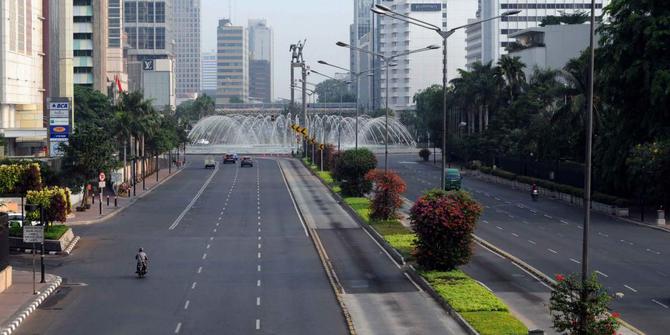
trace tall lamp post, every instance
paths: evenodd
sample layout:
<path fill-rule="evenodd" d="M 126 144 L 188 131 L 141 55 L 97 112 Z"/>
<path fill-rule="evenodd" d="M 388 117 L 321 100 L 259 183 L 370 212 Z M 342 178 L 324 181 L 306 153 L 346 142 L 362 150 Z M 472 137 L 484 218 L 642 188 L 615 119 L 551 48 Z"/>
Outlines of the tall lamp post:
<path fill-rule="evenodd" d="M 391 62 L 395 59 L 412 54 L 432 50 L 439 49 L 440 47 L 436 45 L 430 45 L 426 47 L 397 54 L 390 56 L 386 56 L 382 54 L 355 47 L 343 42 L 337 42 L 336 45 L 342 47 L 348 48 L 352 50 L 369 54 L 379 58 L 384 63 L 386 80 L 385 95 L 385 159 L 384 171 L 388 172 L 388 118 L 389 104 L 388 106 L 389 98 L 389 70 Z"/>
<path fill-rule="evenodd" d="M 402 21 L 427 29 L 432 30 L 438 33 L 442 39 L 443 57 L 443 87 L 442 144 L 441 179 L 441 189 L 445 189 L 446 160 L 447 154 L 446 150 L 447 140 L 448 121 L 447 114 L 447 106 L 446 102 L 447 98 L 447 39 L 458 30 L 503 17 L 517 14 L 522 11 L 518 10 L 505 12 L 501 15 L 485 19 L 465 25 L 453 28 L 449 30 L 444 30 L 440 27 L 430 23 L 394 11 L 385 5 L 378 4 L 370 9 L 376 14 L 385 16 Z"/>

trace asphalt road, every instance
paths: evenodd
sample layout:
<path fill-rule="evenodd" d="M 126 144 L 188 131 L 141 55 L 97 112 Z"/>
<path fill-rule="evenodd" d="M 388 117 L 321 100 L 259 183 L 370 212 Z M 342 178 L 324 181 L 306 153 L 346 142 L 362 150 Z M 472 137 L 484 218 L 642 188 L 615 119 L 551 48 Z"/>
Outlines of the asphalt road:
<path fill-rule="evenodd" d="M 624 298 L 613 301 L 611 309 L 621 313 L 623 319 L 649 334 L 666 334 L 670 323 L 670 287 L 666 284 L 670 278 L 670 234 L 636 225 L 594 212 L 592 217 L 590 251 L 590 269 L 596 272 L 600 280 L 611 293 L 619 292 L 624 293 Z M 537 202 L 532 202 L 529 194 L 503 186 L 488 183 L 466 176 L 462 185 L 486 208 L 475 233 L 479 236 L 534 266 L 548 275 L 578 273 L 581 269 L 582 210 L 557 200 L 542 198 Z M 407 198 L 416 200 L 426 189 L 439 187 L 439 168 L 430 163 L 418 162 L 418 154 L 406 155 L 390 155 L 388 167 L 398 172 L 408 184 Z M 509 276 L 511 285 L 518 285 L 518 280 Z M 383 156 L 380 162 L 383 166 Z"/>
<path fill-rule="evenodd" d="M 48 270 L 65 278 L 65 284 L 19 327 L 17 334 L 343 334 L 348 332 L 341 310 L 317 254 L 294 209 L 276 161 L 259 159 L 253 168 L 241 168 L 237 165 L 226 165 L 216 170 L 204 170 L 202 157 L 190 157 L 191 164 L 178 176 L 167 182 L 120 214 L 104 223 L 76 228 L 82 240 L 71 256 L 48 258 Z M 150 257 L 149 274 L 143 280 L 134 276 L 134 256 L 139 246 L 144 247 Z M 16 266 L 28 260 L 18 256 L 13 260 Z"/>

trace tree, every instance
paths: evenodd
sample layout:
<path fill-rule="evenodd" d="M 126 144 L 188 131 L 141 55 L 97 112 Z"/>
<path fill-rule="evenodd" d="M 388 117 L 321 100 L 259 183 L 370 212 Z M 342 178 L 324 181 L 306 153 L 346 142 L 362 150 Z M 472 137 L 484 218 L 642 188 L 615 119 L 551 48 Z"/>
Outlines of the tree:
<path fill-rule="evenodd" d="M 244 100 L 238 96 L 234 96 L 229 99 L 229 103 L 235 104 L 239 104 L 244 103 Z"/>
<path fill-rule="evenodd" d="M 520 57 L 511 57 L 507 55 L 504 55 L 499 59 L 498 64 L 499 75 L 506 82 L 509 93 L 509 101 L 512 102 L 521 92 L 525 85 L 526 78 L 522 68 L 525 68 L 525 64 L 520 61 Z"/>
<path fill-rule="evenodd" d="M 428 192 L 417 201 L 410 211 L 410 217 L 412 226 L 417 235 L 416 247 L 414 253 L 418 264 L 426 270 L 452 270 L 461 265 L 467 264 L 472 255 L 472 236 L 477 221 L 482 211 L 481 206 L 471 198 L 469 194 L 461 191 L 451 192 L 440 190 L 433 190 Z"/>
<path fill-rule="evenodd" d="M 549 15 L 542 19 L 540 26 L 543 27 L 551 25 L 572 24 L 583 24 L 589 21 L 589 15 L 585 12 L 578 12 L 576 13 L 562 13 L 562 15 L 558 16 Z"/>
<path fill-rule="evenodd" d="M 349 86 L 342 81 L 333 79 L 328 79 L 317 84 L 314 91 L 318 94 L 318 102 L 322 103 L 331 102 L 329 103 L 349 102 L 356 102 L 356 95 L 349 90 Z"/>
<path fill-rule="evenodd" d="M 390 220 L 397 218 L 397 210 L 401 207 L 403 202 L 400 195 L 406 191 L 406 184 L 398 174 L 392 171 L 385 171 L 376 169 L 368 172 L 364 178 L 373 183 L 373 199 L 370 205 L 371 212 L 369 218 L 376 220 Z"/>
<path fill-rule="evenodd" d="M 70 188 L 76 190 L 80 190 L 83 184 L 97 177 L 98 173 L 102 171 L 109 172 L 119 167 L 119 165 L 116 155 L 117 151 L 116 144 L 113 138 L 109 137 L 103 130 L 89 125 L 79 125 L 71 135 L 68 143 L 61 145 L 64 153 L 63 162 L 63 172 L 72 178 Z"/>
<path fill-rule="evenodd" d="M 110 98 L 98 91 L 93 89 L 78 85 L 74 85 L 74 105 L 75 125 L 81 123 L 103 128 L 111 132 L 110 125 L 114 112 L 112 103 Z"/>
<path fill-rule="evenodd" d="M 345 151 L 341 154 L 336 156 L 337 161 L 333 165 L 333 177 L 341 183 L 342 193 L 347 196 L 362 196 L 370 191 L 372 187 L 371 182 L 365 179 L 365 175 L 376 167 L 377 161 L 373 153 L 368 148 L 361 148 L 359 149 L 350 149 Z"/>

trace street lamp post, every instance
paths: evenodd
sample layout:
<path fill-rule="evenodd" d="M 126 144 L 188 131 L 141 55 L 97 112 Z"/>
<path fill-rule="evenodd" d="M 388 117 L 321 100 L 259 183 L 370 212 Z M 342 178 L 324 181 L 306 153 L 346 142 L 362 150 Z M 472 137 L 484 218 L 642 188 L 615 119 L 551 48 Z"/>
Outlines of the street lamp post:
<path fill-rule="evenodd" d="M 312 73 L 328 78 L 335 81 L 339 82 L 346 88 L 347 85 L 351 84 L 351 81 L 341 80 L 325 74 L 319 72 L 315 70 L 311 70 Z M 338 152 L 341 148 L 341 138 L 340 140 L 341 132 L 341 124 L 338 124 Z M 342 105 L 343 101 L 342 98 L 342 94 L 340 94 L 340 102 L 339 115 L 341 121 L 342 119 Z M 356 133 L 358 129 L 358 110 L 356 110 Z M 356 134 L 356 148 L 357 150 L 357 144 L 358 134 Z M 319 61 L 320 64 L 328 64 L 322 61 Z"/>
<path fill-rule="evenodd" d="M 398 58 L 412 54 L 432 50 L 439 49 L 439 46 L 435 45 L 430 45 L 424 48 L 414 50 L 390 56 L 386 56 L 382 54 L 355 47 L 343 42 L 337 42 L 336 45 L 342 47 L 372 55 L 381 59 L 385 67 L 386 78 L 385 117 L 385 153 L 384 162 L 385 160 L 384 171 L 388 172 L 388 116 L 389 108 L 388 104 L 389 92 L 389 68 L 392 61 Z"/>
<path fill-rule="evenodd" d="M 447 54 L 447 39 L 457 30 L 465 28 L 503 17 L 518 14 L 521 10 L 509 11 L 497 16 L 453 28 L 449 30 L 445 30 L 435 25 L 394 11 L 385 5 L 378 4 L 370 9 L 376 14 L 399 20 L 427 29 L 432 30 L 438 33 L 442 39 L 443 57 L 442 66 L 443 64 L 443 78 L 442 82 L 443 88 L 442 143 L 441 179 L 441 189 L 445 188 L 447 145 L 448 118 L 447 117 Z"/>

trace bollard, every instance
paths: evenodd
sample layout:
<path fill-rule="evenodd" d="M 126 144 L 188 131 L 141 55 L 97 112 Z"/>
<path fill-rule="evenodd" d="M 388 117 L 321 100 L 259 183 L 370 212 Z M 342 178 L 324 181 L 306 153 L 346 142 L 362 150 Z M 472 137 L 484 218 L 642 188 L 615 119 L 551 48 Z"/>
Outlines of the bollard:
<path fill-rule="evenodd" d="M 107 206 L 108 208 L 110 204 L 110 198 L 108 194 L 106 198 Z"/>
<path fill-rule="evenodd" d="M 91 196 L 92 202 L 93 206 L 95 203 L 95 195 L 93 195 Z"/>
<path fill-rule="evenodd" d="M 664 208 L 661 206 L 657 212 L 657 225 L 660 226 L 664 226 L 666 225 L 665 214 Z"/>
<path fill-rule="evenodd" d="M 101 211 L 103 210 L 102 207 L 102 199 L 100 199 L 99 206 L 99 215 L 102 215 L 103 212 Z"/>
<path fill-rule="evenodd" d="M 118 208 L 118 199 L 115 195 L 114 202 L 115 209 L 117 206 Z"/>

